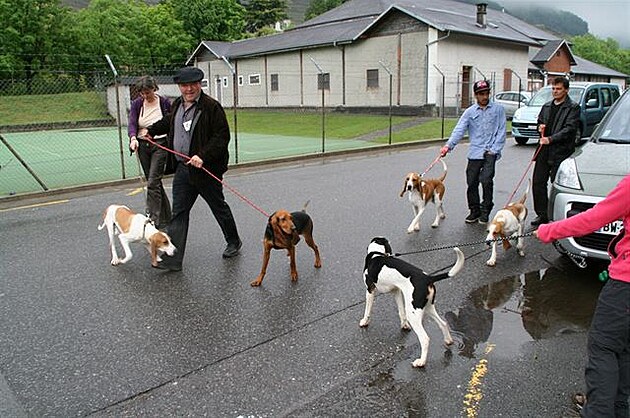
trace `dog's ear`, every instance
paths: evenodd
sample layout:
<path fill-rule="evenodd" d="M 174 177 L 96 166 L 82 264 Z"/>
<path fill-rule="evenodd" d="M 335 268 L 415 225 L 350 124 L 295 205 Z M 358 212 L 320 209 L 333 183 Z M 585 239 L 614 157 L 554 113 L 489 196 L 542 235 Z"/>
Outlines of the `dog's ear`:
<path fill-rule="evenodd" d="M 159 244 L 159 240 L 160 240 L 158 236 L 160 234 L 154 234 L 150 237 L 149 242 L 149 247 L 151 258 L 151 263 L 153 267 L 157 266 L 157 259 L 158 255 L 157 253 Z"/>
<path fill-rule="evenodd" d="M 403 186 L 401 191 L 399 195 L 399 197 L 403 197 L 404 193 L 406 192 L 406 188 L 409 175 L 405 176 L 403 183 Z"/>

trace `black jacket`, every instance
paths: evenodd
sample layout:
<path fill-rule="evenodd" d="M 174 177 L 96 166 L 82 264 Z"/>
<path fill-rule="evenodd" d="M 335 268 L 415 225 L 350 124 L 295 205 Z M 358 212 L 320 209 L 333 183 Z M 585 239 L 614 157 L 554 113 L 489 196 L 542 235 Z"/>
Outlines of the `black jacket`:
<path fill-rule="evenodd" d="M 577 131 L 579 126 L 580 112 L 580 105 L 574 102 L 567 96 L 564 102 L 560 105 L 553 126 L 549 124 L 549 116 L 551 105 L 553 100 L 544 104 L 538 116 L 538 124 L 546 124 L 545 135 L 550 138 L 550 144 L 541 146 L 547 149 L 547 153 L 541 152 L 542 155 L 548 154 L 549 163 L 558 163 L 562 161 L 572 154 L 575 149 Z"/>
<path fill-rule="evenodd" d="M 228 168 L 229 155 L 228 146 L 230 139 L 229 125 L 223 108 L 217 101 L 202 92 L 192 120 L 191 130 L 192 134 L 190 148 L 188 156 L 198 155 L 203 161 L 203 166 L 217 177 L 221 178 Z M 172 103 L 171 113 L 148 128 L 148 132 L 152 136 L 163 134 L 168 134 L 168 147 L 172 149 L 174 144 L 173 137 L 175 115 L 183 99 L 179 97 Z M 211 178 L 200 169 L 190 169 L 191 182 L 198 184 Z M 175 167 L 173 154 L 169 152 L 169 161 L 166 166 Z"/>

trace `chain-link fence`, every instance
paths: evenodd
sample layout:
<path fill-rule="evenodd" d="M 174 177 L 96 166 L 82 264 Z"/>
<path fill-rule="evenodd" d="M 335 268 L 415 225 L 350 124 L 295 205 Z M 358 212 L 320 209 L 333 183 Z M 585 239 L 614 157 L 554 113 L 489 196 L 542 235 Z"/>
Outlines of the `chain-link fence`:
<path fill-rule="evenodd" d="M 204 90 L 224 105 L 231 126 L 230 163 L 234 164 L 299 155 L 317 154 L 411 141 L 421 140 L 414 130 L 420 122 L 438 123 L 429 138 L 442 138 L 448 135 L 456 117 L 472 102 L 471 82 L 460 73 L 433 75 L 423 83 L 403 79 L 384 62 L 373 62 L 374 69 L 335 77 L 314 66 L 312 77 L 287 70 L 281 74 L 261 74 L 242 67 L 223 77 L 202 67 L 209 77 L 201 83 Z M 42 72 L 29 79 L 5 79 L 0 81 L 0 197 L 31 192 L 138 177 L 142 174 L 137 162 L 128 149 L 127 123 L 131 101 L 138 95 L 133 86 L 139 76 L 148 74 L 155 78 L 160 88 L 158 94 L 171 99 L 179 96 L 179 89 L 172 81 L 172 75 L 180 63 L 153 71 L 130 70 L 127 65 L 109 66 L 103 58 L 103 69 L 87 72 Z M 300 88 L 296 89 L 298 77 L 302 77 Z"/>

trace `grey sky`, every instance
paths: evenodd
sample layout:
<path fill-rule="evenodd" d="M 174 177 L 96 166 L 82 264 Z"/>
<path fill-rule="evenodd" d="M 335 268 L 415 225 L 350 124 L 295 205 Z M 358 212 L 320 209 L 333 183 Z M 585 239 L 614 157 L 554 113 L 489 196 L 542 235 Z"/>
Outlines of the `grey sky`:
<path fill-rule="evenodd" d="M 530 0 L 526 3 L 533 4 L 540 4 L 546 6 L 552 5 L 558 9 L 569 11 L 578 16 L 588 23 L 589 28 L 589 32 L 600 38 L 605 39 L 609 37 L 617 40 L 622 47 L 626 48 L 630 48 L 630 0 L 557 0 L 552 2 L 535 0 Z M 495 0 L 507 7 L 513 4 L 523 4 L 523 0 Z"/>

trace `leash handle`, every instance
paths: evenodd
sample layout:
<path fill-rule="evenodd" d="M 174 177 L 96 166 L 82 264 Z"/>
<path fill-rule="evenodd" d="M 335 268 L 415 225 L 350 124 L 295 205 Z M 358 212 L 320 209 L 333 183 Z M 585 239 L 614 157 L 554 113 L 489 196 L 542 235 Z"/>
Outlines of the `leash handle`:
<path fill-rule="evenodd" d="M 224 186 L 231 192 L 241 199 L 253 208 L 268 218 L 270 216 L 265 211 L 256 205 L 249 199 L 230 186 L 223 180 L 219 178 L 204 167 L 202 165 L 201 169 Z M 186 163 L 190 161 L 191 157 L 187 155 L 174 150 L 164 146 L 147 137 L 144 137 L 141 139 L 145 140 L 161 149 L 162 149 L 177 156 L 179 156 L 185 159 Z"/>

